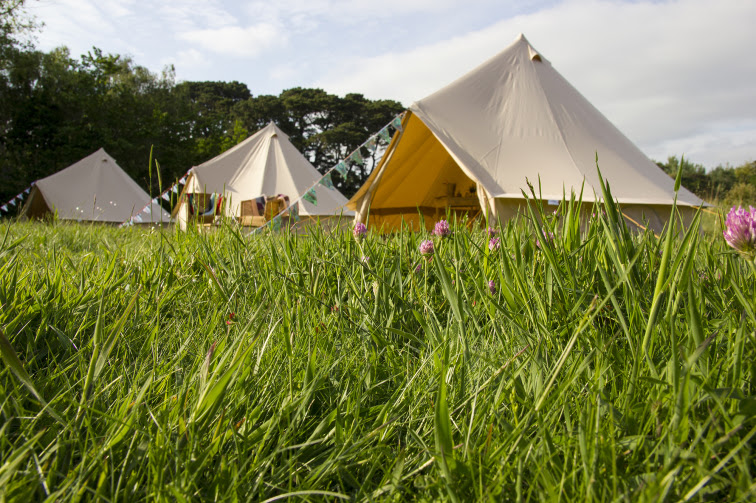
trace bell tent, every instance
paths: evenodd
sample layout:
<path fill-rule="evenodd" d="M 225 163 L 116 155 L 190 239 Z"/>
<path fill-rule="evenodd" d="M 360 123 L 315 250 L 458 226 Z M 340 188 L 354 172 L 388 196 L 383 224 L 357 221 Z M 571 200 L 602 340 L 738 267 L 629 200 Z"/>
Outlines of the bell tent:
<path fill-rule="evenodd" d="M 352 217 L 355 213 L 345 208 L 347 200 L 337 189 L 317 183 L 323 177 L 310 162 L 290 142 L 287 135 L 272 122 L 243 141 L 214 158 L 190 170 L 180 200 L 173 213 L 180 226 L 184 229 L 190 216 L 189 194 L 218 194 L 223 198 L 222 211 L 227 216 L 238 218 L 242 212 L 242 203 L 262 196 L 283 194 L 293 201 L 315 185 L 316 203 L 303 200 L 299 201 L 299 215 L 305 222 L 318 219 L 323 222 L 341 215 Z"/>
<path fill-rule="evenodd" d="M 452 83 L 410 106 L 403 119 L 403 131 L 397 131 L 379 164 L 347 206 L 356 211 L 356 220 L 364 222 L 369 216 L 371 227 L 396 230 L 403 221 L 417 229 L 422 212 L 427 229 L 449 209 L 485 213 L 491 218 L 504 221 L 525 207 L 522 189 L 530 196 L 526 180 L 535 186 L 536 193 L 545 203 L 553 205 L 583 188 L 583 201 L 589 205 L 601 196 L 596 157 L 603 177 L 610 185 L 613 197 L 619 202 L 625 215 L 636 222 L 646 220 L 651 228 L 660 229 L 668 217 L 674 196 L 674 181 L 648 158 L 573 87 L 520 35 L 512 45 Z M 703 201 L 682 187 L 678 194 L 678 206 L 686 217 Z"/>
<path fill-rule="evenodd" d="M 121 169 L 113 158 L 102 148 L 92 154 L 56 173 L 33 183 L 29 196 L 20 215 L 31 218 L 40 218 L 56 212 L 59 219 L 68 220 L 121 223 L 142 212 L 142 223 L 170 222 L 170 215 L 156 203 L 151 201 L 150 196 L 128 175 Z"/>

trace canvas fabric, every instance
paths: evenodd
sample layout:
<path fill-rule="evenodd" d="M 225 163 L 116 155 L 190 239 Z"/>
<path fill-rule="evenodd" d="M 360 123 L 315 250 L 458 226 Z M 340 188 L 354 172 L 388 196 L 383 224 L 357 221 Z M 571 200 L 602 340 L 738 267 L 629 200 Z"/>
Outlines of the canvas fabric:
<path fill-rule="evenodd" d="M 103 149 L 99 149 L 91 155 L 52 175 L 34 182 L 30 197 L 22 213 L 28 217 L 41 217 L 50 212 L 57 212 L 58 218 L 66 220 L 95 221 L 118 223 L 126 221 L 147 207 L 143 221 L 166 222 L 170 221 L 170 215 L 157 204 L 152 202 L 150 196 L 130 177 L 121 169 L 113 158 Z"/>
<path fill-rule="evenodd" d="M 510 214 L 523 203 L 523 190 L 529 194 L 528 181 L 535 186 L 542 200 L 559 200 L 583 189 L 583 201 L 590 202 L 601 198 L 601 193 L 596 163 L 611 188 L 613 197 L 624 206 L 642 206 L 659 221 L 665 221 L 674 197 L 674 181 L 649 159 L 573 87 L 520 35 L 513 44 L 497 55 L 444 88 L 411 105 L 403 120 L 404 130 L 396 133 L 384 159 L 365 184 L 349 202 L 348 207 L 355 210 L 358 221 L 375 217 L 389 227 L 404 218 L 411 219 L 412 208 L 434 208 L 444 205 L 445 189 L 451 182 L 464 189 L 473 184 L 481 210 L 494 219 Z M 680 188 L 677 204 L 687 207 L 702 205 L 703 201 L 685 188 Z"/>

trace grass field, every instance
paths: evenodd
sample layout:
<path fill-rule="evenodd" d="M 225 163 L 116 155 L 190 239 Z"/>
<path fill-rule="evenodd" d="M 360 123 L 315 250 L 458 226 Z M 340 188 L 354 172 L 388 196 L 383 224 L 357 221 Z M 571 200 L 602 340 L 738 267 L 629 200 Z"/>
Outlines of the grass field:
<path fill-rule="evenodd" d="M 696 224 L 686 233 L 628 233 L 609 204 L 581 232 L 574 205 L 564 202 L 559 216 L 541 216 L 545 230 L 532 217 L 513 221 L 498 229 L 499 247 L 490 247 L 486 230 L 452 225 L 453 235 L 435 239 L 432 259 L 418 252 L 427 235 L 407 233 L 356 239 L 349 233 L 298 235 L 264 233 L 248 237 L 227 226 L 208 234 L 99 226 L 21 223 L 4 223 L 0 252 L 0 349 L 0 501 L 53 501 L 338 501 L 486 501 L 754 501 L 756 413 L 756 282 L 753 266 L 725 245 L 721 232 L 700 234 Z"/>

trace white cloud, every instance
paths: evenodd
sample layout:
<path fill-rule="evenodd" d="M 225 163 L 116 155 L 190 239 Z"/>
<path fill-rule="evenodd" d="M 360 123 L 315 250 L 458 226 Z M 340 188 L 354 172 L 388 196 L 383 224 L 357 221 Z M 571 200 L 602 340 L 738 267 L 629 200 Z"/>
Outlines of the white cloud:
<path fill-rule="evenodd" d="M 214 29 L 208 29 L 194 30 L 177 34 L 178 38 L 198 45 L 213 52 L 245 58 L 254 57 L 273 46 L 284 45 L 287 40 L 286 34 L 277 26 L 267 23 L 263 23 L 244 28 L 237 26 L 232 26 Z"/>
<path fill-rule="evenodd" d="M 521 31 L 555 68 L 625 133 L 647 151 L 656 151 L 663 146 L 693 146 L 683 139 L 695 138 L 715 147 L 728 136 L 712 131 L 711 122 L 730 128 L 750 117 L 756 109 L 756 60 L 751 53 L 756 44 L 756 31 L 751 28 L 756 15 L 756 2 L 692 0 L 661 3 L 652 1 L 625 3 L 613 1 L 573 0 L 530 14 L 521 15 L 495 23 L 486 28 L 432 44 L 346 61 L 315 81 L 315 85 L 336 93 L 361 92 L 373 98 L 393 97 L 408 105 L 447 84 L 508 46 Z"/>

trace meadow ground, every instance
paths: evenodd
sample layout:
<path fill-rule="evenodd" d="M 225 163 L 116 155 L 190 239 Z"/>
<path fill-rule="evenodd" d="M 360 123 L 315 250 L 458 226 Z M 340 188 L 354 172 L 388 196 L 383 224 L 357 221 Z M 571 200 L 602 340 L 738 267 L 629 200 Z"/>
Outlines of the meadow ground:
<path fill-rule="evenodd" d="M 5 223 L 0 240 L 0 500 L 11 501 L 269 501 L 404 500 L 509 501 L 754 501 L 755 481 L 756 274 L 752 265 L 726 245 L 720 232 L 698 233 L 698 222 L 686 233 L 629 233 L 610 204 L 581 231 L 573 205 L 566 201 L 556 216 L 520 219 L 498 228 L 493 242 L 485 229 L 453 225 L 447 238 L 404 232 L 389 236 L 314 232 L 309 236 L 264 233 L 249 237 L 226 225 L 212 233 L 63 224 Z M 433 240 L 433 255 L 420 255 L 421 241 Z"/>

